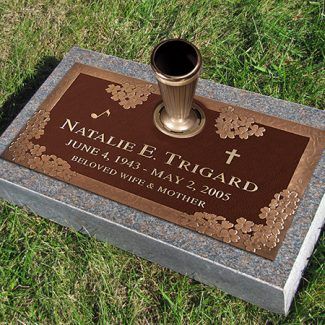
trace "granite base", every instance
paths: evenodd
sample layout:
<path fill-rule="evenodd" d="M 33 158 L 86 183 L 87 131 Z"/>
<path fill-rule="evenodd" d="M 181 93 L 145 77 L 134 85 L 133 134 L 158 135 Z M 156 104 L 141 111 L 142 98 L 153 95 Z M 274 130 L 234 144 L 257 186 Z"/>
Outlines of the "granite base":
<path fill-rule="evenodd" d="M 0 197 L 17 205 L 26 207 L 35 213 L 67 227 L 71 227 L 86 234 L 111 243 L 119 247 L 151 261 L 179 272 L 206 284 L 215 286 L 233 295 L 274 312 L 287 314 L 305 267 L 317 241 L 324 221 L 325 211 L 324 186 L 323 181 L 325 174 L 324 169 L 325 157 L 324 153 L 316 168 L 281 248 L 275 260 L 271 261 L 249 253 L 136 210 L 4 160 L 0 159 Z M 73 47 L 0 138 L 0 152 L 1 154 L 36 110 L 41 102 L 45 99 L 75 62 L 86 64 L 153 82 L 154 78 L 150 68 L 146 65 Z M 199 80 L 197 94 L 264 113 L 311 126 L 324 129 L 325 113 L 309 107 L 218 84 L 207 80 Z"/>

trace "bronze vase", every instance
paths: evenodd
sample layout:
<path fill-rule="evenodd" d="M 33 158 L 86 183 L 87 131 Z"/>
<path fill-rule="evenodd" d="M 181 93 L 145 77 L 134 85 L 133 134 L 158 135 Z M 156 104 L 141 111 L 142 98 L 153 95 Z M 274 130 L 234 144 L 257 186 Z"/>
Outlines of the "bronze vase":
<path fill-rule="evenodd" d="M 169 39 L 158 44 L 154 49 L 151 56 L 151 65 L 157 79 L 162 98 L 162 102 L 156 107 L 154 115 L 154 122 L 159 130 L 168 135 L 181 138 L 194 136 L 202 130 L 205 122 L 205 116 L 203 111 L 198 104 L 193 103 L 193 99 L 199 75 L 201 71 L 202 61 L 199 50 L 191 43 L 187 41 L 179 39 Z"/>

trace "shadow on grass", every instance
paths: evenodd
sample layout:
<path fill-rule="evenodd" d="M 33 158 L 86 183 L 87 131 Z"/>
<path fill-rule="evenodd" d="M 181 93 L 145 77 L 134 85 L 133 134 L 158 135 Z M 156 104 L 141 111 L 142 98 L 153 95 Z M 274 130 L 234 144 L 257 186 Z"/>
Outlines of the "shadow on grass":
<path fill-rule="evenodd" d="M 18 91 L 11 95 L 8 99 L 0 109 L 0 136 L 10 124 L 34 94 L 41 85 L 47 78 L 58 64 L 60 61 L 54 57 L 50 56 L 45 56 L 37 65 L 35 74 L 25 79 L 22 84 Z"/>

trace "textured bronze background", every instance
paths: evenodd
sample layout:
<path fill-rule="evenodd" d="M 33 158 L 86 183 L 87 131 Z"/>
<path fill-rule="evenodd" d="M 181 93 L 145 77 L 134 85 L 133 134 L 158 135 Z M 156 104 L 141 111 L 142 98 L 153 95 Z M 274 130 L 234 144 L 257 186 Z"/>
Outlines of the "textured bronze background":
<path fill-rule="evenodd" d="M 274 259 L 291 221 L 297 206 L 324 146 L 324 132 L 316 129 L 226 104 L 199 97 L 195 98 L 205 110 L 207 120 L 205 128 L 198 136 L 186 139 L 171 138 L 158 131 L 152 123 L 152 113 L 160 98 L 157 86 L 135 79 L 76 63 L 55 90 L 44 102 L 26 127 L 4 153 L 4 158 L 133 207 L 167 220 L 176 223 L 270 259 Z M 259 190 L 252 193 L 181 168 L 176 164 L 168 165 L 166 151 L 180 155 L 194 166 L 208 167 L 214 170 L 214 176 L 224 173 L 227 183 L 232 176 L 258 184 Z M 66 129 L 59 129 L 67 119 L 79 122 L 79 126 L 98 131 L 114 138 L 113 144 L 122 139 L 136 144 L 133 153 L 78 134 L 70 132 Z M 158 191 L 160 186 L 205 202 L 204 208 Z M 96 156 L 65 145 L 70 139 L 99 148 L 101 153 Z M 231 198 L 227 202 L 200 192 L 207 187 L 230 194 Z M 138 154 L 145 144 L 158 148 L 150 159 Z M 138 169 L 115 162 L 118 156 L 139 163 Z M 220 130 L 223 122 L 235 124 L 229 114 L 235 114 L 242 125 Z M 145 180 L 142 185 L 120 178 L 120 172 Z M 226 164 L 228 156 L 225 152 L 236 149 L 240 156 L 234 158 L 230 165 Z M 88 160 L 88 166 L 70 160 L 75 155 Z M 102 172 L 103 165 L 115 169 L 118 174 L 112 175 Z M 165 180 L 151 175 L 154 168 L 164 172 Z M 108 151 L 110 161 L 106 161 L 100 154 Z M 195 182 L 195 191 L 188 188 L 190 181 Z M 98 169 L 89 167 L 89 162 L 96 164 Z M 176 184 L 175 175 L 184 180 Z M 95 113 L 99 118 L 90 117 Z M 155 184 L 149 189 L 150 183 Z M 245 128 L 245 122 L 250 126 Z"/>

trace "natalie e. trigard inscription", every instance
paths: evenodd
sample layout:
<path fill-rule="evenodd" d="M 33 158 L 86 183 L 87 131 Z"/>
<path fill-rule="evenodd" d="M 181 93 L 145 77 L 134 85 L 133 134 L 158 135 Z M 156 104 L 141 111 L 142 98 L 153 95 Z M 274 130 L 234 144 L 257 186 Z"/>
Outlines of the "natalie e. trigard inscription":
<path fill-rule="evenodd" d="M 194 137 L 184 139 L 170 138 L 156 129 L 152 121 L 153 111 L 161 99 L 156 86 L 137 80 L 80 64 L 76 64 L 42 105 L 26 126 L 3 154 L 4 158 L 40 172 L 141 210 L 148 213 L 270 259 L 274 259 L 294 214 L 323 146 L 321 131 L 240 108 L 202 98 L 196 99 L 204 110 L 206 121 L 203 131 Z"/>
<path fill-rule="evenodd" d="M 71 120 L 67 118 L 60 128 L 102 143 L 108 146 L 111 146 L 129 152 L 133 152 L 140 156 L 153 160 L 165 157 L 163 161 L 164 165 L 172 166 L 190 173 L 199 175 L 203 178 L 208 178 L 214 181 L 233 186 L 248 192 L 254 192 L 258 190 L 258 185 L 253 182 L 247 180 L 243 181 L 238 177 L 231 175 L 225 175 L 226 173 L 222 171 L 216 171 L 212 168 L 203 166 L 186 160 L 179 154 L 168 151 L 161 155 L 155 155 L 157 148 L 148 144 L 137 144 L 124 139 L 119 139 L 115 137 L 80 125 L 80 122 Z M 195 181 L 186 179 L 176 174 L 170 173 L 165 170 L 159 170 L 153 167 L 149 173 L 150 175 L 168 181 L 172 183 L 179 184 L 192 190 L 195 185 Z M 102 152 L 100 148 L 80 142 L 71 138 L 65 145 L 82 152 L 86 152 L 94 156 L 102 156 L 106 161 L 110 161 L 110 156 L 109 151 Z M 102 164 L 80 157 L 74 155 L 71 160 L 84 165 L 112 175 L 117 174 L 116 170 Z M 114 162 L 124 164 L 135 170 L 142 168 L 141 163 L 137 161 L 129 161 L 126 157 L 116 156 Z M 232 193 L 224 193 L 216 192 L 216 197 L 226 201 L 230 199 Z M 179 192 L 175 192 L 174 196 L 184 201 L 188 202 L 189 199 L 187 195 L 183 195 Z M 145 181 L 134 176 L 133 181 L 143 185 Z M 200 200 L 198 205 L 204 208 L 205 202 Z M 204 193 L 208 192 L 207 186 L 204 186 L 201 192 Z M 159 191 L 165 193 L 161 186 Z M 125 173 L 121 177 L 126 178 Z M 167 191 L 167 193 L 173 193 L 173 191 Z M 227 157 L 225 162 L 230 161 Z"/>

